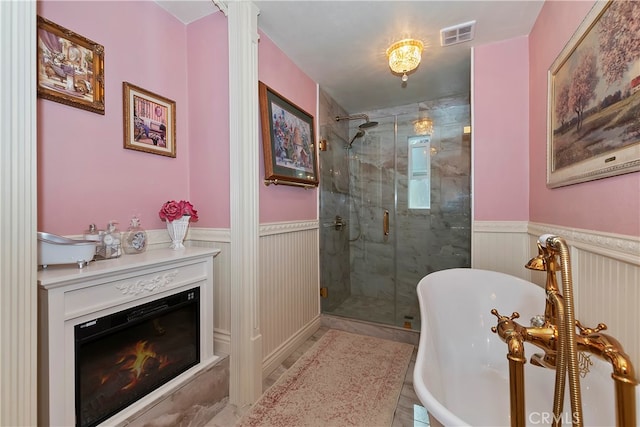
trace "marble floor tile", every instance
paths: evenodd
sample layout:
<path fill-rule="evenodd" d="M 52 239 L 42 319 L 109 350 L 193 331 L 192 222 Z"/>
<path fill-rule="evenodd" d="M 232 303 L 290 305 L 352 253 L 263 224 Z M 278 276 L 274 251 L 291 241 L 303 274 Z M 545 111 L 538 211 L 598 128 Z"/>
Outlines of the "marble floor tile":
<path fill-rule="evenodd" d="M 237 408 L 233 405 L 227 403 L 224 409 L 223 409 L 204 425 L 207 427 L 225 427 L 234 426 L 238 422 L 241 417 L 241 415 L 237 413 Z"/>

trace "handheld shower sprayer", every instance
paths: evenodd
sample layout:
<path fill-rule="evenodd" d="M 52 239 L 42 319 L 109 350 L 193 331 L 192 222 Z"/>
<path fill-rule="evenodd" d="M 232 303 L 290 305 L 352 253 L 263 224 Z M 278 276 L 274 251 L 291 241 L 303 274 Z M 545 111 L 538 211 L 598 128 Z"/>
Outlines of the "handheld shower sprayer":
<path fill-rule="evenodd" d="M 348 149 L 350 149 L 353 143 L 356 139 L 364 136 L 365 135 L 365 131 L 363 129 L 359 129 L 358 131 L 353 137 L 349 143 L 346 147 Z"/>
<path fill-rule="evenodd" d="M 368 116 L 365 114 L 355 114 L 357 115 L 340 116 L 336 116 L 335 119 L 336 121 L 347 120 L 365 120 L 365 123 L 359 124 L 357 132 L 345 148 L 350 149 L 353 143 L 356 139 L 365 136 L 365 129 L 369 129 L 378 126 L 378 122 L 374 121 L 370 121 Z"/>

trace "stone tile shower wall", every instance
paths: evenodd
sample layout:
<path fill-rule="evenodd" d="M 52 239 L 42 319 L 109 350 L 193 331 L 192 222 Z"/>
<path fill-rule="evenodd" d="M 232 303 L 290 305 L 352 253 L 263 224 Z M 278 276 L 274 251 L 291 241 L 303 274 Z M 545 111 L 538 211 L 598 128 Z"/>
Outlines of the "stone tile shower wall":
<path fill-rule="evenodd" d="M 322 311 L 332 311 L 344 301 L 350 294 L 349 235 L 351 228 L 349 221 L 349 165 L 345 148 L 348 136 L 348 121 L 336 122 L 334 117 L 348 115 L 330 96 L 320 89 L 319 140 L 326 140 L 327 150 L 319 152 L 320 182 L 320 207 L 319 211 L 320 233 L 320 286 L 329 288 L 328 297 L 321 300 Z M 337 231 L 333 225 L 337 214 L 347 222 L 347 226 Z"/>

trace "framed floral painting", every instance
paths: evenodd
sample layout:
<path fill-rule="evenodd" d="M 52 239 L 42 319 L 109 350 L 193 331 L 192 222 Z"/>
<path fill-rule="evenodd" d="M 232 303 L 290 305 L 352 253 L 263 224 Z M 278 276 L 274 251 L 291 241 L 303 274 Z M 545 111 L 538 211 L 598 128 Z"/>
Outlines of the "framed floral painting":
<path fill-rule="evenodd" d="M 318 185 L 317 161 L 314 139 L 314 121 L 312 116 L 261 82 L 259 82 L 259 98 L 265 168 L 265 183 L 270 183 L 299 186 L 314 187 Z"/>
<path fill-rule="evenodd" d="M 124 127 L 124 148 L 176 158 L 176 103 L 172 100 L 146 90 L 127 82 L 123 82 L 123 105 Z"/>
<path fill-rule="evenodd" d="M 549 88 L 547 162 L 547 186 L 553 188 L 633 172 L 640 171 L 640 52 L 640 1 L 605 1 L 596 3 L 549 70 Z"/>

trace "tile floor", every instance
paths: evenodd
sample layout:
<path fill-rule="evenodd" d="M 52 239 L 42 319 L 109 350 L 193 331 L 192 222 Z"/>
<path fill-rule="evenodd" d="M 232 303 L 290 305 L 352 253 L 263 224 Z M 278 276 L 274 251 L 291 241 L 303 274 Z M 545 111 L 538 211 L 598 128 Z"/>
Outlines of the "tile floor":
<path fill-rule="evenodd" d="M 408 426 L 420 427 L 429 426 L 429 422 L 426 410 L 421 405 L 417 397 L 413 388 L 413 371 L 417 350 L 416 346 L 410 363 L 405 378 L 404 384 L 397 404 L 392 427 L 410 427 Z M 286 370 L 292 366 L 299 357 L 311 348 L 316 341 L 328 330 L 327 326 L 322 326 L 319 330 L 299 347 L 273 372 L 263 381 L 263 392 L 269 388 Z M 233 405 L 227 404 L 224 409 L 206 424 L 205 427 L 230 427 L 235 426 L 244 411 L 241 411 Z"/>

